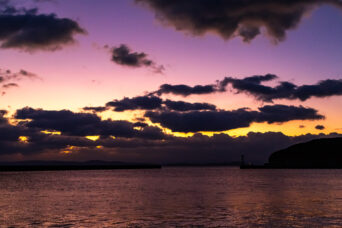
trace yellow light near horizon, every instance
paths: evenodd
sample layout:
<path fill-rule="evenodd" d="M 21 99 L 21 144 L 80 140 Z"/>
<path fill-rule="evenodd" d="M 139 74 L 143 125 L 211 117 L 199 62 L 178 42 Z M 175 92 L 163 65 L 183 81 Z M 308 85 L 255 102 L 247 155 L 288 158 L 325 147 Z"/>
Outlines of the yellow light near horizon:
<path fill-rule="evenodd" d="M 29 138 L 26 136 L 19 136 L 19 138 L 18 138 L 21 143 L 28 143 L 29 142 Z"/>
<path fill-rule="evenodd" d="M 98 140 L 100 137 L 101 136 L 86 136 L 87 139 L 94 141 Z"/>
<path fill-rule="evenodd" d="M 57 131 L 52 131 L 45 130 L 41 131 L 42 133 L 52 135 L 61 135 L 61 132 Z"/>
<path fill-rule="evenodd" d="M 249 127 L 233 129 L 232 130 L 211 132 L 210 131 L 204 132 L 197 132 L 203 135 L 211 137 L 216 134 L 225 134 L 234 137 L 246 136 L 250 133 L 258 133 L 275 132 L 279 132 L 287 136 L 296 136 L 315 133 L 316 134 L 322 133 L 327 134 L 334 132 L 341 133 L 342 129 L 331 128 L 328 124 L 316 121 L 306 121 L 296 120 L 280 124 L 252 123 Z M 174 132 L 169 129 L 162 127 L 159 125 L 154 125 L 161 128 L 164 133 L 172 135 L 178 137 L 191 137 L 196 133 L 190 133 Z M 326 127 L 324 130 L 319 130 L 315 129 L 315 126 L 320 123 Z M 299 125 L 305 125 L 305 128 L 300 128 Z"/>
<path fill-rule="evenodd" d="M 68 146 L 66 149 L 61 151 L 60 153 L 65 154 L 71 154 L 73 149 L 76 147 L 74 146 Z"/>

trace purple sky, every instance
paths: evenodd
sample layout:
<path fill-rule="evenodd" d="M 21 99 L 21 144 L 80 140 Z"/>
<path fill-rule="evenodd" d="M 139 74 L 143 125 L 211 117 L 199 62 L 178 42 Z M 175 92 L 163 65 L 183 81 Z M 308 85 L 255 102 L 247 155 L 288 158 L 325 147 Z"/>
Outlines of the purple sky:
<path fill-rule="evenodd" d="M 35 50 L 29 52 L 13 48 L 0 48 L 1 69 L 17 72 L 23 69 L 38 75 L 39 79 L 23 79 L 17 82 L 20 87 L 5 89 L 0 108 L 9 111 L 9 117 L 18 109 L 25 107 L 39 108 L 47 110 L 58 110 L 67 109 L 78 113 L 84 106 L 103 106 L 111 100 L 144 95 L 147 92 L 156 91 L 161 84 L 183 84 L 191 86 L 212 84 L 227 76 L 241 79 L 245 77 L 255 75 L 276 74 L 279 78 L 273 82 L 267 82 L 266 85 L 274 86 L 280 81 L 287 81 L 297 85 L 314 84 L 321 80 L 332 79 L 341 80 L 342 70 L 341 64 L 342 54 L 342 13 L 338 7 L 324 5 L 306 14 L 296 28 L 288 30 L 286 39 L 276 44 L 262 34 L 249 43 L 244 43 L 240 37 L 226 40 L 215 34 L 196 36 L 175 30 L 172 26 L 165 26 L 156 19 L 152 10 L 137 4 L 132 0 L 103 0 L 99 1 L 87 0 L 59 0 L 36 2 L 14 0 L 9 3 L 18 8 L 22 5 L 26 8 L 38 7 L 40 15 L 54 13 L 59 18 L 68 18 L 78 23 L 88 33 L 75 35 L 76 43 L 55 51 Z M 342 132 L 342 122 L 340 118 L 342 111 L 342 102 L 340 96 L 331 96 L 323 98 L 314 97 L 305 101 L 297 100 L 278 100 L 272 104 L 293 105 L 314 108 L 327 118 L 320 120 L 293 120 L 282 124 L 254 123 L 247 127 L 232 129 L 225 131 L 208 131 L 203 134 L 211 135 L 222 132 L 237 136 L 245 135 L 249 132 L 281 132 L 288 136 L 338 132 Z M 163 98 L 193 102 L 205 102 L 215 104 L 219 109 L 234 110 L 247 107 L 254 110 L 266 104 L 245 93 L 236 94 L 229 91 L 225 93 L 218 93 L 185 97 L 172 95 L 163 95 Z M 115 64 L 111 59 L 111 48 L 119 46 L 124 43 L 135 52 L 147 54 L 147 58 L 158 66 L 163 65 L 165 69 L 162 74 L 155 73 L 152 67 L 131 67 Z M 144 115 L 142 110 L 119 112 L 107 112 L 100 114 L 103 119 L 126 120 L 131 121 L 135 118 Z M 317 124 L 326 126 L 324 130 L 314 129 Z M 163 127 L 164 132 L 180 135 L 184 134 L 173 132 Z M 303 124 L 306 128 L 299 128 Z"/>

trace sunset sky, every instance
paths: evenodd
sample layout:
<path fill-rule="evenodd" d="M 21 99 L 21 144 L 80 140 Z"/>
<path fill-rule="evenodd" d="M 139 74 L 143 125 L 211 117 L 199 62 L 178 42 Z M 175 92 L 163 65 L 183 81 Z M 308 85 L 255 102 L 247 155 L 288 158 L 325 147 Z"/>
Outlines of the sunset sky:
<path fill-rule="evenodd" d="M 157 0 L 30 0 L 0 0 L 0 91 L 1 95 L 0 136 L 0 160 L 52 159 L 57 160 L 84 160 L 95 159 L 167 163 L 202 163 L 238 161 L 241 154 L 245 154 L 248 161 L 265 162 L 271 152 L 296 143 L 320 137 L 335 137 L 342 133 L 342 66 L 342 0 L 273 1 L 267 0 L 254 1 L 212 0 L 167 1 Z"/>

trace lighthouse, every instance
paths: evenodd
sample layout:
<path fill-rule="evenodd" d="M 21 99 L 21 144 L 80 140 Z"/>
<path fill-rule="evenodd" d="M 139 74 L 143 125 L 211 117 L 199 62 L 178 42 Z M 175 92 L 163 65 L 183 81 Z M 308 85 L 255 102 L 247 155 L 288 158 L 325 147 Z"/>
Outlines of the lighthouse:
<path fill-rule="evenodd" d="M 242 153 L 241 158 L 240 165 L 241 167 L 245 166 L 245 163 L 244 156 Z"/>

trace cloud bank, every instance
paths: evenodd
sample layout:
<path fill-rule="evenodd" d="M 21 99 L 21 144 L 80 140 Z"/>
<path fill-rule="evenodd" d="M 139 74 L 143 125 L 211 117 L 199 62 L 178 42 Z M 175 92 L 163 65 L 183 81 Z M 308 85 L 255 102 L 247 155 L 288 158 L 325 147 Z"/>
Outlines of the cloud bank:
<path fill-rule="evenodd" d="M 317 110 L 300 106 L 272 105 L 274 106 L 264 106 L 255 111 L 244 108 L 231 111 L 220 110 L 214 111 L 195 111 L 183 113 L 170 111 L 152 112 L 153 111 L 146 112 L 145 116 L 149 118 L 152 122 L 161 124 L 161 126 L 168 128 L 176 132 L 189 132 L 212 131 L 223 131 L 245 127 L 249 127 L 251 123 L 259 123 L 266 122 L 270 124 L 275 123 L 282 123 L 294 120 L 319 120 L 324 119 L 324 116 L 318 114 Z"/>
<path fill-rule="evenodd" d="M 158 128 L 141 123 L 109 121 L 101 120 L 93 114 L 75 113 L 67 110 L 55 111 L 27 108 L 16 111 L 15 120 L 20 121 L 17 125 L 11 124 L 5 116 L 8 113 L 4 110 L 0 110 L 0 159 L 5 160 L 15 160 L 19 158 L 27 160 L 37 159 L 62 160 L 86 160 L 93 159 L 116 160 L 138 162 L 155 162 L 164 164 L 177 163 L 203 164 L 239 161 L 241 154 L 245 155 L 247 161 L 258 163 L 265 162 L 270 154 L 275 151 L 297 143 L 317 138 L 330 137 L 342 137 L 335 133 L 328 135 L 306 135 L 291 137 L 278 132 L 256 133 L 250 133 L 246 136 L 234 137 L 224 134 L 215 134 L 211 137 L 200 134 L 196 134 L 190 137 L 176 137 L 165 134 Z M 92 140 L 83 136 L 92 133 L 100 134 L 98 140 Z M 55 130 L 62 131 L 60 135 L 43 133 L 42 130 Z M 139 124 L 140 130 L 131 129 Z M 109 135 L 116 136 L 115 138 L 107 136 Z"/>

